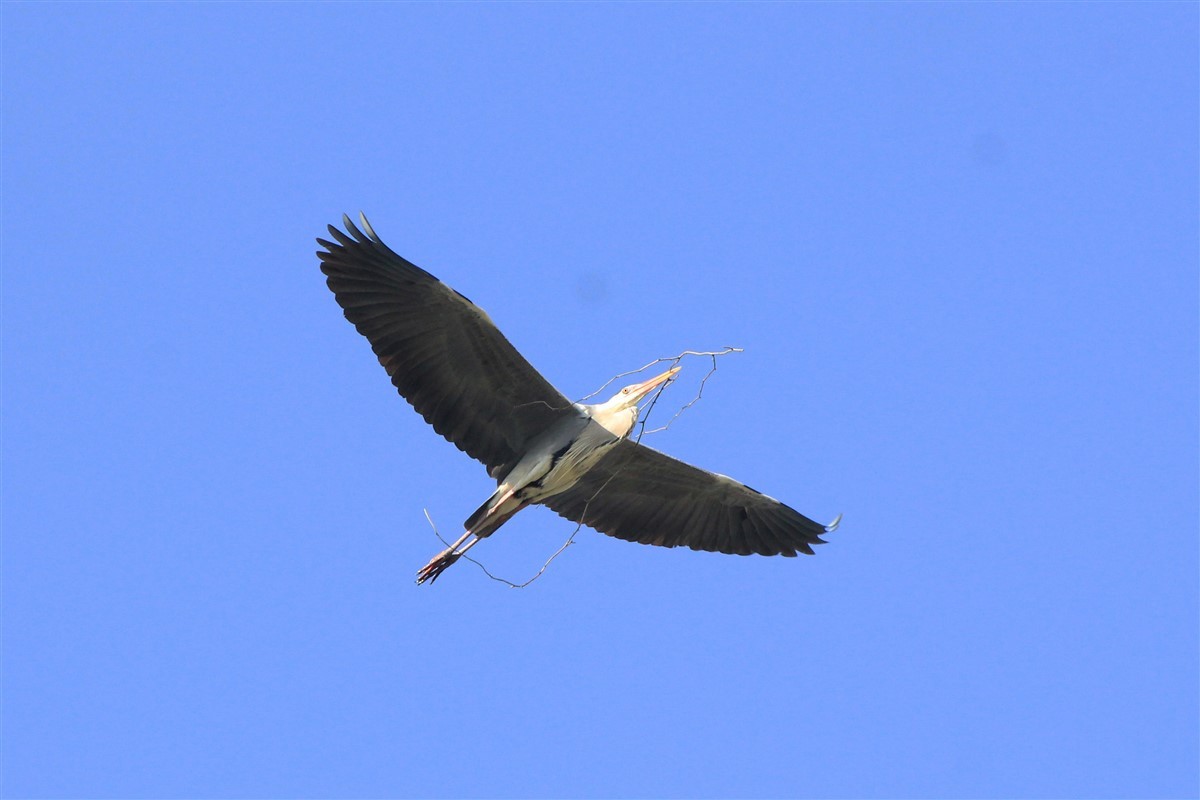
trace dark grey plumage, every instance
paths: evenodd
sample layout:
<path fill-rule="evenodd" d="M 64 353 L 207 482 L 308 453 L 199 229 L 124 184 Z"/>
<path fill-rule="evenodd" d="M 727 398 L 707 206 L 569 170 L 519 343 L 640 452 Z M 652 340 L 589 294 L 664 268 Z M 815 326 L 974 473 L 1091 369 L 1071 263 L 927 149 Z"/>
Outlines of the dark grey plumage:
<path fill-rule="evenodd" d="M 437 432 L 484 465 L 494 478 L 517 461 L 534 439 L 563 416 L 575 414 L 571 401 L 554 388 L 507 340 L 485 312 L 461 294 L 385 246 L 363 217 L 364 234 L 345 215 L 342 221 L 349 234 L 328 226 L 335 241 L 317 240 L 327 251 L 317 251 L 329 286 L 348 319 L 367 340 L 398 391 Z"/>
<path fill-rule="evenodd" d="M 814 554 L 811 545 L 825 542 L 818 535 L 835 530 L 840 518 L 828 526 L 817 523 L 778 501 L 726 476 L 708 472 L 629 440 L 623 440 L 570 489 L 544 500 L 544 504 L 563 516 L 611 536 L 640 543 L 667 547 L 686 546 L 692 549 L 743 555 L 752 554 L 794 556 L 799 552 Z"/>

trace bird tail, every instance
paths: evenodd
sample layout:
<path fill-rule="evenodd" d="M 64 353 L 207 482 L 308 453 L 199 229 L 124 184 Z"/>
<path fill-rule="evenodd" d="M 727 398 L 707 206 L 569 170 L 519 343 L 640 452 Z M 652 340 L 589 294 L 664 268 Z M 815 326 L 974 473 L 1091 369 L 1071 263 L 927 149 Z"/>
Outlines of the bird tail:
<path fill-rule="evenodd" d="M 488 498 L 476 511 L 471 514 L 463 524 L 466 531 L 473 531 L 475 527 L 479 525 L 487 515 L 492 502 L 493 498 Z"/>
<path fill-rule="evenodd" d="M 501 487 L 471 515 L 464 523 L 464 529 L 480 538 L 485 538 L 495 531 L 526 505 L 523 501 L 519 500 L 512 496 L 511 491 Z"/>

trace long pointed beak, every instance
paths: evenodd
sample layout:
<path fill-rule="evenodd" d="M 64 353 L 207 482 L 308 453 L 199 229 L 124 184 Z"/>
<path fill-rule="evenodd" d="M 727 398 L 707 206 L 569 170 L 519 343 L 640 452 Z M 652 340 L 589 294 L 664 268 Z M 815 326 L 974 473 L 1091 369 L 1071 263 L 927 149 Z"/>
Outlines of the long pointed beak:
<path fill-rule="evenodd" d="M 632 394 L 638 399 L 643 398 L 659 385 L 670 380 L 679 372 L 681 368 L 676 366 L 663 373 L 635 386 Z"/>

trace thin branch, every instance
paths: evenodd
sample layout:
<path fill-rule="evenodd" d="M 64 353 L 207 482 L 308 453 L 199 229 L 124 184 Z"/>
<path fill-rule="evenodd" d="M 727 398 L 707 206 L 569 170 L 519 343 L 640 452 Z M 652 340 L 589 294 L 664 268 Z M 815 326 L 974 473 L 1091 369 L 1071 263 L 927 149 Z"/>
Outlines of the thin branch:
<path fill-rule="evenodd" d="M 649 409 L 645 419 L 641 421 L 642 431 L 638 438 L 639 443 L 642 433 L 651 434 L 667 430 L 676 419 L 701 399 L 705 384 L 717 370 L 717 356 L 735 352 L 743 352 L 742 348 L 727 347 L 724 351 L 707 353 L 697 355 L 709 355 L 712 360 L 712 366 L 708 373 L 702 378 L 698 391 L 695 397 L 677 410 L 670 420 L 664 425 L 646 432 L 645 426 L 649 416 Z"/>
<path fill-rule="evenodd" d="M 646 431 L 646 425 L 654 408 L 670 381 L 657 387 L 644 413 L 639 415 L 639 430 L 634 441 L 640 444 L 642 436 L 667 430 L 680 415 L 700 400 L 706 383 L 717 369 L 717 356 L 743 352 L 742 348 L 728 346 L 719 351 L 685 351 L 674 357 L 658 358 L 637 369 L 615 375 L 595 391 L 579 400 L 582 402 L 598 394 L 618 379 L 642 372 L 657 364 L 670 361 L 674 367 L 687 356 L 709 356 L 713 364 L 700 383 L 696 396 L 677 410 L 665 425 Z M 547 559 L 536 573 L 523 583 L 516 583 L 493 574 L 479 561 L 463 553 L 460 557 L 476 565 L 491 579 L 515 589 L 525 588 L 543 575 L 554 560 L 573 544 L 584 523 L 580 521 L 560 547 Z M 586 519 L 588 507 L 619 473 L 619 469 L 609 477 L 586 502 L 580 516 L 581 520 Z M 425 516 L 438 539 L 449 548 L 450 543 L 439 533 L 427 509 Z"/>
<path fill-rule="evenodd" d="M 575 535 L 582 526 L 581 522 L 576 528 L 574 533 L 568 538 L 560 548 L 551 555 L 535 575 L 523 583 L 518 584 L 496 575 L 490 572 L 483 563 L 464 553 L 459 557 L 477 565 L 487 576 L 493 580 L 507 584 L 511 588 L 519 589 L 526 587 L 543 574 L 554 559 L 574 542 Z M 438 539 L 449 548 L 451 544 L 440 534 L 427 509 L 423 509 L 426 518 Z"/>
<path fill-rule="evenodd" d="M 642 372 L 657 364 L 669 361 L 675 366 L 686 356 L 712 356 L 715 364 L 715 357 L 732 353 L 743 353 L 743 348 L 727 346 L 720 351 L 697 351 L 687 350 L 674 357 L 664 357 L 656 359 L 639 368 L 615 375 L 593 392 L 580 399 L 579 403 L 594 397 L 610 385 L 621 378 Z"/>

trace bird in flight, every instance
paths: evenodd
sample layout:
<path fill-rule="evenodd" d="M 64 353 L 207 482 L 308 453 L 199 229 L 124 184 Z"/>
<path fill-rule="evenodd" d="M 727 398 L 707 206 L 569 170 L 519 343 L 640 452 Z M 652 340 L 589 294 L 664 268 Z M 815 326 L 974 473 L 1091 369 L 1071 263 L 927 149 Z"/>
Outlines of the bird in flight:
<path fill-rule="evenodd" d="M 317 238 L 322 273 L 346 317 L 367 340 L 398 391 L 436 431 L 487 468 L 498 488 L 464 523 L 464 535 L 417 572 L 417 584 L 434 581 L 459 558 L 528 505 L 543 504 L 567 519 L 615 537 L 644 544 L 726 553 L 793 556 L 823 542 L 819 535 L 835 530 L 842 516 L 825 526 L 778 501 L 728 477 L 692 466 L 629 439 L 638 417 L 638 402 L 675 377 L 679 367 L 621 389 L 610 400 L 597 404 L 574 403 L 552 386 L 507 340 L 485 312 L 444 282 L 390 250 L 360 213 L 361 230 L 343 215 L 344 231 L 329 225 L 332 241 Z"/>

